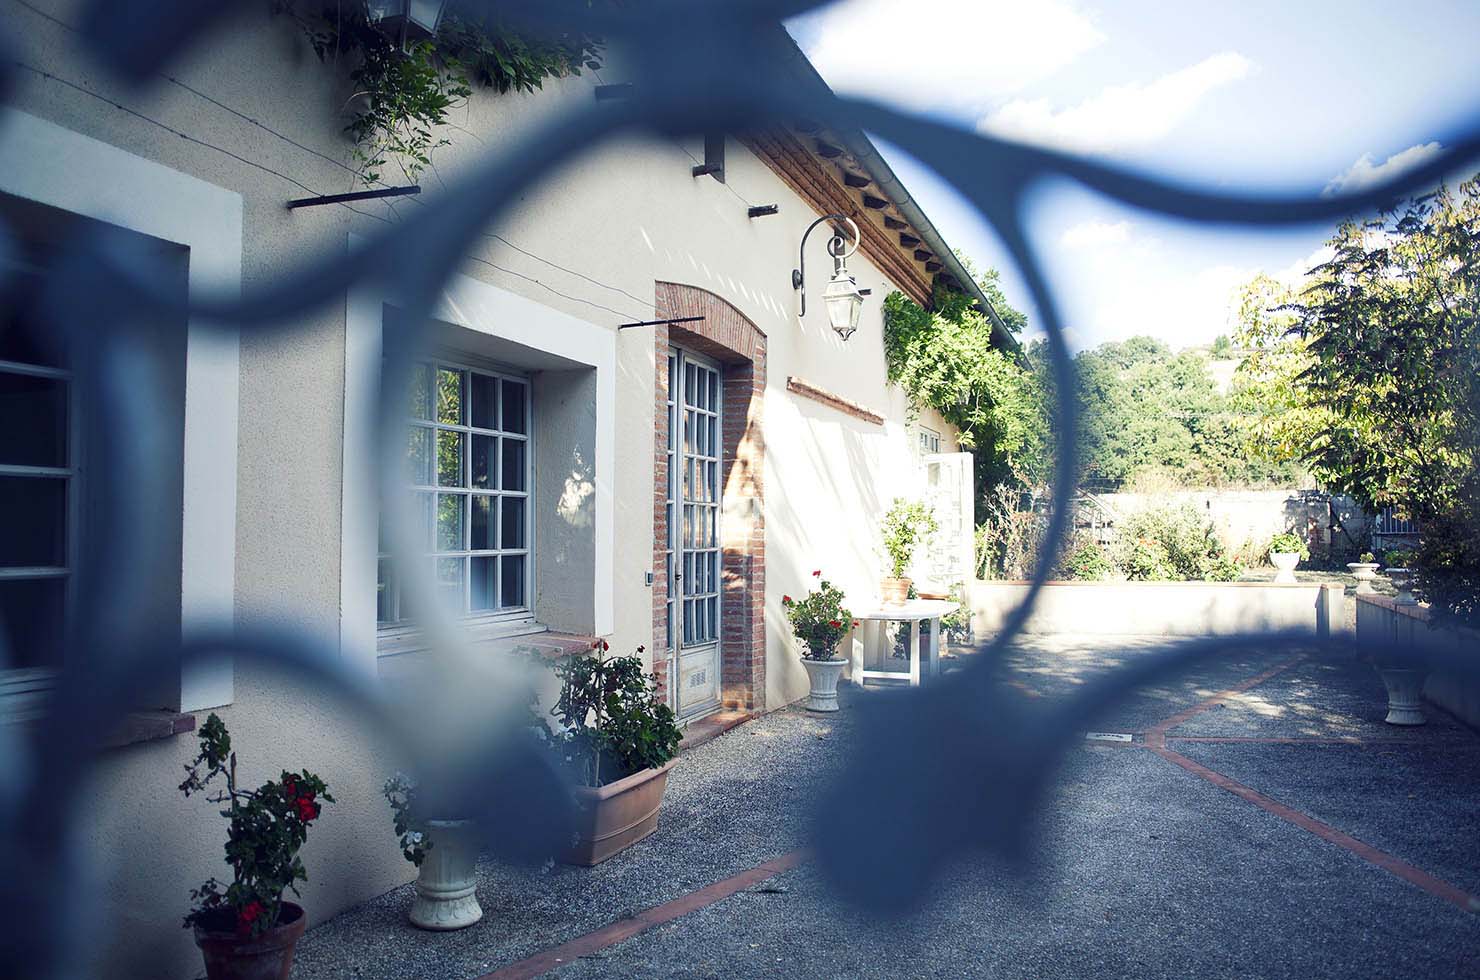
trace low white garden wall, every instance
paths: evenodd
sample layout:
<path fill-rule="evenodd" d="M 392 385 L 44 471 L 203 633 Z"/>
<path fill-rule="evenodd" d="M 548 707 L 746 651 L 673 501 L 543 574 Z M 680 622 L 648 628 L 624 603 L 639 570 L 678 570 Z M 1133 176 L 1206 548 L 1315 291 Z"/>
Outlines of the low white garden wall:
<path fill-rule="evenodd" d="M 1347 621 L 1341 585 L 1313 583 L 1111 582 L 1066 581 L 1046 584 L 1026 625 L 1027 633 L 1079 633 L 1121 635 L 1211 636 L 1253 631 L 1304 630 L 1315 636 L 1329 636 L 1333 623 L 1339 632 Z M 1029 588 L 1028 582 L 977 581 L 971 591 L 972 624 L 978 636 L 988 637 L 1000 629 L 1010 613 L 1022 602 Z"/>
<path fill-rule="evenodd" d="M 1468 629 L 1431 629 L 1429 609 L 1416 605 L 1399 605 L 1391 598 L 1379 595 L 1356 596 L 1356 630 L 1359 639 L 1390 643 L 1395 647 L 1411 646 L 1415 641 L 1442 645 L 1469 656 L 1480 656 L 1480 632 Z M 1436 671 L 1429 675 L 1424 688 L 1424 697 L 1472 726 L 1480 728 L 1480 689 L 1464 684 L 1451 673 Z"/>

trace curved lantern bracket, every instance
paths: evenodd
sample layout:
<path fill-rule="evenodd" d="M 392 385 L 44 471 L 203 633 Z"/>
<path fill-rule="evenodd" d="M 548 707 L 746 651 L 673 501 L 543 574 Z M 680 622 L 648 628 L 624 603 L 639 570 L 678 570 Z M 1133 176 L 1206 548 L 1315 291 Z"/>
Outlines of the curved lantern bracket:
<path fill-rule="evenodd" d="M 841 234 L 835 234 L 828 243 L 828 252 L 834 259 L 834 274 L 823 295 L 832 327 L 845 341 L 856 329 L 863 297 L 846 266 L 846 258 L 856 252 L 861 242 L 861 234 L 855 221 L 846 215 L 834 213 L 820 217 L 810 224 L 803 235 L 799 249 L 799 264 L 792 274 L 793 287 L 801 292 L 801 316 L 806 316 L 805 265 L 805 244 L 812 231 L 821 223 L 834 220 L 845 222 L 853 232 L 851 247 Z"/>

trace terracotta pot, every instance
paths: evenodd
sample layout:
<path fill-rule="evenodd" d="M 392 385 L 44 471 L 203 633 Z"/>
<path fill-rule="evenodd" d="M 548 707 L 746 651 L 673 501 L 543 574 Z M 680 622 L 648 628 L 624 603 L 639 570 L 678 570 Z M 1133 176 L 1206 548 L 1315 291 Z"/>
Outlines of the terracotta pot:
<path fill-rule="evenodd" d="M 477 900 L 475 871 L 479 840 L 476 826 L 469 820 L 428 820 L 427 825 L 431 846 L 423 859 L 415 886 L 416 895 L 409 916 L 413 925 L 423 929 L 446 931 L 464 928 L 480 920 L 484 914 Z"/>
<path fill-rule="evenodd" d="M 809 676 L 810 690 L 806 706 L 808 710 L 820 712 L 834 712 L 839 710 L 837 687 L 842 672 L 849 662 L 843 659 L 825 660 L 810 659 L 803 657 L 801 661 Z"/>
<path fill-rule="evenodd" d="M 908 593 L 913 581 L 909 578 L 883 578 L 880 583 L 881 598 L 884 605 L 903 605 L 908 599 Z"/>
<path fill-rule="evenodd" d="M 1291 583 L 1296 581 L 1294 571 L 1300 560 L 1300 553 L 1289 553 L 1271 552 L 1269 558 L 1272 565 L 1278 570 L 1274 580 L 1278 583 Z"/>
<path fill-rule="evenodd" d="M 306 929 L 306 916 L 300 905 L 285 901 L 281 903 L 278 924 L 256 938 L 242 938 L 232 930 L 207 929 L 198 924 L 194 928 L 194 938 L 202 952 L 208 980 L 289 980 L 296 943 Z"/>
<path fill-rule="evenodd" d="M 652 834 L 657 828 L 658 815 L 670 771 L 679 761 L 675 757 L 662 767 L 645 769 L 602 787 L 576 787 L 574 791 L 576 806 L 575 824 L 576 842 L 558 857 L 562 863 L 591 866 L 601 863 L 620 851 Z"/>

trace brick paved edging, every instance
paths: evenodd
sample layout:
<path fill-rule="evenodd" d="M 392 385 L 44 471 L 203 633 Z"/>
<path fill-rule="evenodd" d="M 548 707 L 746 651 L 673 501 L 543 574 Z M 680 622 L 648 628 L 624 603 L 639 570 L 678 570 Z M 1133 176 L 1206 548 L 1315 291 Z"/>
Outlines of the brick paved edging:
<path fill-rule="evenodd" d="M 765 880 L 795 868 L 806 860 L 806 851 L 798 849 L 790 852 L 728 878 L 604 927 L 481 976 L 476 980 L 529 980 L 580 958 L 625 941 L 656 926 L 662 925 L 695 911 L 712 905 Z"/>

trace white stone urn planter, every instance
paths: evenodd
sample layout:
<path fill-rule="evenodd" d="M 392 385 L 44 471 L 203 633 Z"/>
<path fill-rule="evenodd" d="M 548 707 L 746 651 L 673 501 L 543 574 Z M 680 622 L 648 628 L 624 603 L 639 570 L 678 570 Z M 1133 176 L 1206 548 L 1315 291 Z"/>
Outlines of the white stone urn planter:
<path fill-rule="evenodd" d="M 1411 570 L 1405 567 L 1394 567 L 1383 570 L 1398 591 L 1394 601 L 1400 605 L 1417 605 L 1417 600 L 1410 590 L 1412 575 Z"/>
<path fill-rule="evenodd" d="M 803 656 L 801 661 L 809 676 L 810 690 L 806 706 L 808 710 L 819 712 L 834 712 L 839 710 L 837 689 L 841 674 L 848 664 L 846 659 L 821 660 L 813 659 Z"/>
<path fill-rule="evenodd" d="M 1356 594 L 1373 594 L 1375 590 L 1372 583 L 1376 580 L 1376 572 L 1380 566 L 1376 563 L 1357 562 L 1353 563 L 1347 563 L 1347 567 L 1356 580 Z"/>
<path fill-rule="evenodd" d="M 429 820 L 426 825 L 432 846 L 426 851 L 415 885 L 416 896 L 409 914 L 412 924 L 423 929 L 445 931 L 464 928 L 478 922 L 484 915 L 475 895 L 475 867 L 479 849 L 477 829 L 471 820 Z"/>
<path fill-rule="evenodd" d="M 1300 554 L 1296 552 L 1287 553 L 1281 552 L 1270 552 L 1269 557 L 1270 562 L 1278 570 L 1273 582 L 1280 583 L 1296 583 L 1294 572 L 1300 560 Z"/>
<path fill-rule="evenodd" d="M 1377 669 L 1387 690 L 1388 700 L 1388 712 L 1385 718 L 1386 723 L 1399 726 L 1420 726 L 1427 722 L 1422 710 L 1421 694 L 1427 671 L 1418 669 L 1377 665 Z"/>

